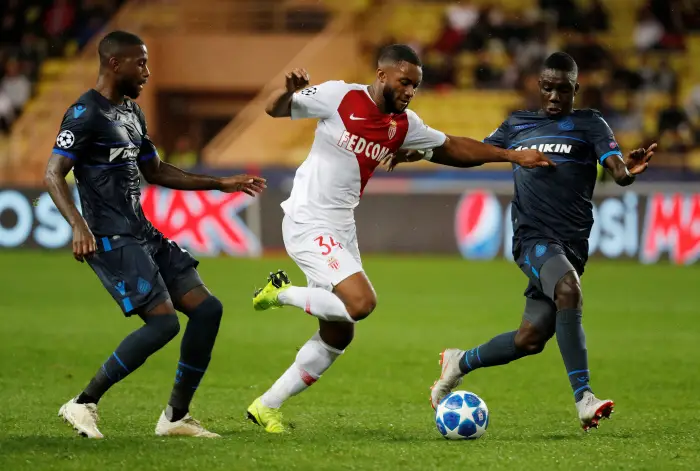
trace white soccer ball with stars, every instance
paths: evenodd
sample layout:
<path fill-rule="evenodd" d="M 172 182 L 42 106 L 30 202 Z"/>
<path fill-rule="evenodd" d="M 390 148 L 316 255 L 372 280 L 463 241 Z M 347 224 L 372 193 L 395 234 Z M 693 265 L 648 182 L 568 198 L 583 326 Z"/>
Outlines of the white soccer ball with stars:
<path fill-rule="evenodd" d="M 57 137 L 56 142 L 59 148 L 70 148 L 73 144 L 75 140 L 74 134 L 69 130 L 63 130 Z"/>
<path fill-rule="evenodd" d="M 485 433 L 488 426 L 489 418 L 489 412 L 486 403 L 477 395 L 471 392 L 465 391 L 454 391 L 444 398 L 437 407 L 435 420 L 438 431 L 447 439 L 475 439 L 481 437 Z"/>

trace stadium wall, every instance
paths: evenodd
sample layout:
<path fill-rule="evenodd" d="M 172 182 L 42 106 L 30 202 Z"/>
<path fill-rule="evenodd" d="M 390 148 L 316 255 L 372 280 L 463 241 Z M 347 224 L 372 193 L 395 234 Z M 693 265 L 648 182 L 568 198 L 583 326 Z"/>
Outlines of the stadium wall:
<path fill-rule="evenodd" d="M 289 34 L 251 35 L 214 34 L 206 35 L 190 35 L 185 36 L 173 35 L 164 35 L 150 38 L 148 43 L 151 69 L 153 83 L 148 86 L 159 91 L 168 90 L 225 91 L 238 90 L 258 90 L 287 63 L 290 57 L 296 56 L 309 42 L 309 37 Z"/>
<path fill-rule="evenodd" d="M 474 182 L 457 191 L 443 184 L 441 192 L 429 186 L 419 187 L 409 180 L 401 180 L 385 185 L 375 184 L 369 188 L 355 214 L 362 253 L 429 254 L 452 254 L 475 260 L 510 258 L 512 228 L 509 216 L 511 190 L 504 186 Z M 279 204 L 289 192 L 282 186 L 269 190 L 261 199 L 253 199 L 243 194 L 222 194 L 215 192 L 180 192 L 145 186 L 142 196 L 144 210 L 155 226 L 184 247 L 201 256 L 257 257 L 268 251 L 283 251 L 280 229 L 282 214 Z M 636 260 L 644 264 L 667 260 L 675 264 L 695 264 L 700 257 L 700 192 L 677 189 L 667 190 L 648 188 L 624 191 L 603 187 L 598 191 L 594 201 L 595 224 L 590 239 L 591 257 Z M 0 248 L 69 249 L 72 233 L 44 189 L 0 189 Z"/>

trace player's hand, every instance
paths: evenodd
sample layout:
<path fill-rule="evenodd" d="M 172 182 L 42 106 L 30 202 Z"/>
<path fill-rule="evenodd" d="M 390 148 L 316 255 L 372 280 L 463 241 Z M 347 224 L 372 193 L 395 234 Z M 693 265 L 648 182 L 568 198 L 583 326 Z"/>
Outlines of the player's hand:
<path fill-rule="evenodd" d="M 396 166 L 401 163 L 405 163 L 416 162 L 422 159 L 424 154 L 422 151 L 414 150 L 409 150 L 401 149 L 393 155 L 389 154 L 385 157 L 384 157 L 380 163 L 380 165 L 385 165 L 387 168 L 387 172 L 393 171 Z"/>
<path fill-rule="evenodd" d="M 96 241 L 94 236 L 88 227 L 85 221 L 82 220 L 73 227 L 73 253 L 76 260 L 82 263 L 86 259 L 92 256 L 96 251 Z"/>
<path fill-rule="evenodd" d="M 286 88 L 288 92 L 295 92 L 305 88 L 310 84 L 310 78 L 308 72 L 304 69 L 295 68 L 290 72 L 286 74 Z"/>
<path fill-rule="evenodd" d="M 657 143 L 652 143 L 647 149 L 641 148 L 630 151 L 625 162 L 625 164 L 630 174 L 634 175 L 638 175 L 644 172 L 648 167 L 649 162 L 653 156 L 657 147 Z"/>
<path fill-rule="evenodd" d="M 510 151 L 511 153 L 509 160 L 510 162 L 515 163 L 525 168 L 548 167 L 554 167 L 557 165 L 543 153 L 534 149 L 528 149 L 520 151 Z"/>
<path fill-rule="evenodd" d="M 263 191 L 266 187 L 266 179 L 260 177 L 243 174 L 245 175 L 239 175 L 228 177 L 224 177 L 220 179 L 220 185 L 219 190 L 226 193 L 243 192 L 251 196 L 255 196 Z"/>

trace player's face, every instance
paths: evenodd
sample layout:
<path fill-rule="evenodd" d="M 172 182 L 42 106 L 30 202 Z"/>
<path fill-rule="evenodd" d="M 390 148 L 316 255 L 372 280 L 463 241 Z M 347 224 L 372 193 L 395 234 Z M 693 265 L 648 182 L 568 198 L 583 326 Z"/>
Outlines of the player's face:
<path fill-rule="evenodd" d="M 382 94 L 384 98 L 387 113 L 400 113 L 405 111 L 416 92 L 422 80 L 422 69 L 416 65 L 401 61 L 401 62 L 383 67 L 378 70 L 378 77 L 383 86 Z"/>
<path fill-rule="evenodd" d="M 542 108 L 548 116 L 562 116 L 570 114 L 573 108 L 574 98 L 579 88 L 579 84 L 570 75 L 563 71 L 550 69 L 546 69 L 541 74 L 539 83 L 541 102 Z"/>
<path fill-rule="evenodd" d="M 150 72 L 147 65 L 148 57 L 147 47 L 143 46 L 132 46 L 126 50 L 119 63 L 116 71 L 119 87 L 122 93 L 130 98 L 134 99 L 139 96 L 150 75 Z"/>

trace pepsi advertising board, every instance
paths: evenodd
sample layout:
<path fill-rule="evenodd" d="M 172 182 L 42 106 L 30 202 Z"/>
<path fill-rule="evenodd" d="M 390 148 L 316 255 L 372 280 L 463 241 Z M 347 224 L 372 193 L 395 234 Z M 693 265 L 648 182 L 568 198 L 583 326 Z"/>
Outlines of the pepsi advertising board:
<path fill-rule="evenodd" d="M 637 259 L 643 263 L 654 263 L 661 259 L 667 259 L 676 264 L 690 265 L 697 262 L 700 257 L 700 194 L 676 194 L 654 193 L 643 195 L 633 192 L 626 192 L 620 196 L 595 198 L 593 203 L 594 223 L 589 241 L 589 254 L 594 257 Z M 511 196 L 497 195 L 487 190 L 475 190 L 464 193 L 457 205 L 455 215 L 455 237 L 459 251 L 465 259 L 491 259 L 501 256 L 512 260 L 512 238 L 513 232 L 510 214 Z"/>
<path fill-rule="evenodd" d="M 242 213 L 254 200 L 243 193 L 227 194 L 216 192 L 187 192 L 147 186 L 142 189 L 141 200 L 145 215 L 161 232 L 194 254 L 206 256 L 225 254 L 235 256 L 258 256 L 262 250 L 259 239 L 248 228 L 241 217 Z M 55 206 L 48 193 L 42 190 L 27 190 L 8 189 L 0 191 L 0 248 L 16 248 L 20 247 L 54 249 L 70 247 L 72 239 L 72 230 Z M 80 205 L 77 189 L 73 188 L 73 196 L 79 211 Z"/>

